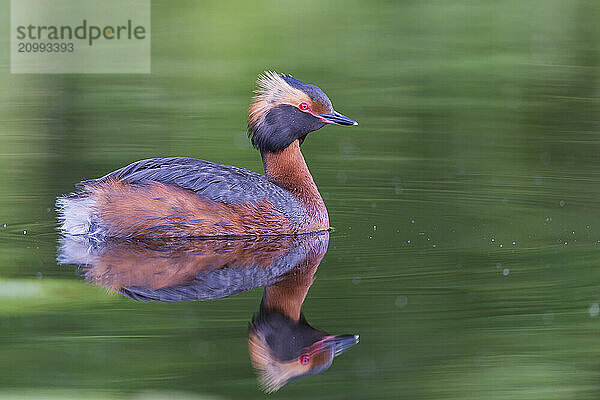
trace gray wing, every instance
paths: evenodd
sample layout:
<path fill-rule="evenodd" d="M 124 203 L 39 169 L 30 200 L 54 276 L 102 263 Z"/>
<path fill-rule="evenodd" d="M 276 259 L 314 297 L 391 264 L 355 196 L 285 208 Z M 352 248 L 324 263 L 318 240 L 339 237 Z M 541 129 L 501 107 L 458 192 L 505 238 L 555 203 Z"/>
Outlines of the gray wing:
<path fill-rule="evenodd" d="M 136 286 L 121 288 L 119 293 L 134 300 L 143 301 L 176 301 L 209 300 L 224 298 L 262 286 L 269 286 L 281 280 L 283 275 L 296 266 L 298 262 L 290 262 L 290 256 L 286 255 L 280 260 L 267 267 L 253 265 L 248 267 L 240 267 L 232 266 L 198 274 L 192 282 L 175 287 L 168 287 L 157 289 Z"/>
<path fill-rule="evenodd" d="M 171 157 L 169 158 L 155 158 L 138 161 L 106 175 L 100 178 L 81 182 L 78 186 L 92 185 L 103 182 L 109 179 L 114 179 L 133 184 L 153 181 L 176 186 L 191 190 L 202 196 L 212 200 L 229 204 L 234 203 L 269 201 L 277 208 L 289 214 L 295 214 L 294 209 L 301 210 L 298 200 L 288 192 L 270 181 L 264 176 L 239 167 L 218 164 L 202 160 L 185 157 Z"/>

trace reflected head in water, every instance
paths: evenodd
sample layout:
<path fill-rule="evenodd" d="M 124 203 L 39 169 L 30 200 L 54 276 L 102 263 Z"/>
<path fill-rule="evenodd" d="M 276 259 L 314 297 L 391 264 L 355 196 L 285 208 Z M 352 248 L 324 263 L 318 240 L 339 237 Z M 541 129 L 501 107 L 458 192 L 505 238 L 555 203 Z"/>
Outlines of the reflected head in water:
<path fill-rule="evenodd" d="M 249 333 L 249 351 L 253 366 L 257 371 L 261 388 L 268 393 L 274 392 L 293 379 L 320 373 L 330 367 L 334 358 L 358 343 L 359 335 L 329 335 L 310 326 L 302 314 L 298 320 L 294 320 L 276 311 L 267 309 L 261 305 L 261 309 L 258 315 L 253 318 Z"/>
<path fill-rule="evenodd" d="M 79 271 L 89 283 L 106 287 L 125 296 L 138 301 L 186 301 L 219 299 L 262 286 L 264 291 L 258 314 L 252 320 L 248 335 L 249 354 L 261 387 L 266 392 L 276 391 L 292 379 L 319 373 L 327 369 L 334 358 L 358 342 L 358 335 L 330 335 L 310 326 L 300 310 L 317 269 L 327 249 L 329 232 L 317 234 L 271 238 L 267 237 L 240 238 L 234 239 L 123 241 L 114 240 L 96 243 L 81 237 L 61 237 L 58 256 L 59 263 L 80 266 Z"/>
<path fill-rule="evenodd" d="M 326 247 L 315 246 L 314 237 L 310 241 L 313 247 L 294 269 L 284 275 L 282 279 L 268 286 L 264 290 L 259 312 L 253 319 L 249 332 L 249 351 L 252 363 L 257 372 L 261 388 L 267 392 L 274 392 L 294 378 L 318 374 L 330 366 L 334 358 L 358 342 L 358 335 L 331 335 L 310 326 L 300 310 L 308 291 L 313 282 L 313 277 L 326 251 Z"/>

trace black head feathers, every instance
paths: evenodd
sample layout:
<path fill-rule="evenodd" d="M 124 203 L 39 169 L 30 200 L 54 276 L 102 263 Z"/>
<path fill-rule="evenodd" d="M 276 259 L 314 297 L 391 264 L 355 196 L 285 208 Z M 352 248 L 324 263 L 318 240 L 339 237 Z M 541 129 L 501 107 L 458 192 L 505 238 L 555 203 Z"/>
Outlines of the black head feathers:
<path fill-rule="evenodd" d="M 333 108 L 329 99 L 321 89 L 316 86 L 305 83 L 289 75 L 282 75 L 272 72 L 266 72 L 258 77 L 257 84 L 258 88 L 249 109 L 249 135 L 254 146 L 263 152 L 279 152 L 287 147 L 296 140 L 303 141 L 307 134 L 316 130 L 329 123 L 323 116 L 333 112 Z"/>

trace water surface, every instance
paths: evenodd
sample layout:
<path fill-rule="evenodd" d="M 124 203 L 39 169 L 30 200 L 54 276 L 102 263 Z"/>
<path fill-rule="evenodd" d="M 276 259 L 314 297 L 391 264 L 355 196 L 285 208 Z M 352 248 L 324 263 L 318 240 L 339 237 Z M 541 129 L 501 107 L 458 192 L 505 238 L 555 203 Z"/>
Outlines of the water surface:
<path fill-rule="evenodd" d="M 600 10 L 596 1 L 540 1 L 491 2 L 239 2 L 183 2 L 177 7 L 154 1 L 152 12 L 152 73 L 148 75 L 9 75 L 8 50 L 0 54 L 0 391 L 4 397 L 140 398 L 176 396 L 194 398 L 262 398 L 248 355 L 248 324 L 263 294 L 260 288 L 211 302 L 139 303 L 86 283 L 73 266 L 58 266 L 54 200 L 81 180 L 102 175 L 138 159 L 174 155 L 195 157 L 261 171 L 260 158 L 247 142 L 245 113 L 256 75 L 266 69 L 290 73 L 325 90 L 337 110 L 361 123 L 356 128 L 327 127 L 309 136 L 302 149 L 326 202 L 334 230 L 302 310 L 313 325 L 331 333 L 359 333 L 362 341 L 321 374 L 293 382 L 273 396 L 278 398 L 351 399 L 386 398 L 433 399 L 595 399 L 599 397 L 600 317 L 599 133 L 600 121 Z M 8 3 L 0 5 L 7 16 Z"/>

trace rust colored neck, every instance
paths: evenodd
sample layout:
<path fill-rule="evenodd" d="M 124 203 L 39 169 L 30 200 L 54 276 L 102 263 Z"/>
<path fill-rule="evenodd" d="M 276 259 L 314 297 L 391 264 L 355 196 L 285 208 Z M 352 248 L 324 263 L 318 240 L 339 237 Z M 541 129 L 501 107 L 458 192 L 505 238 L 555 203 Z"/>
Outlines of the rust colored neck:
<path fill-rule="evenodd" d="M 290 192 L 303 203 L 307 207 L 316 211 L 326 211 L 324 203 L 300 150 L 300 145 L 298 139 L 279 153 L 262 153 L 263 164 L 266 177 L 271 181 Z"/>
<path fill-rule="evenodd" d="M 270 286 L 265 287 L 263 295 L 262 305 L 268 309 L 276 311 L 294 321 L 298 321 L 300 318 L 302 305 L 309 290 L 314 280 L 314 276 L 327 250 L 327 245 L 316 249 L 308 254 L 306 259 L 302 260 L 283 280 Z"/>
<path fill-rule="evenodd" d="M 313 282 L 313 277 L 314 271 L 292 276 L 285 280 L 269 287 L 265 287 L 263 297 L 264 306 L 271 310 L 274 310 L 295 321 L 300 319 L 301 308 L 309 289 Z"/>

